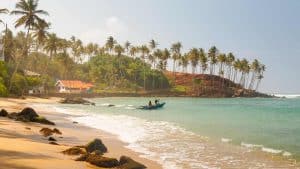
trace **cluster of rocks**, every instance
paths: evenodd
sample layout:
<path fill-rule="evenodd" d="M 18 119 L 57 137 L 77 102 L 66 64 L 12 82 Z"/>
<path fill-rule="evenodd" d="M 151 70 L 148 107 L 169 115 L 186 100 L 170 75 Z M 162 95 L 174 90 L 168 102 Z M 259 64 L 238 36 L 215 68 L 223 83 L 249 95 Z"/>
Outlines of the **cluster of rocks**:
<path fill-rule="evenodd" d="M 65 104 L 77 104 L 90 105 L 94 105 L 95 107 L 95 103 L 91 102 L 80 97 L 76 97 L 70 98 L 72 97 L 68 97 L 66 98 L 65 98 L 59 101 L 60 103 Z"/>
<path fill-rule="evenodd" d="M 76 146 L 68 149 L 62 152 L 63 153 L 67 155 L 80 155 L 79 157 L 74 160 L 79 161 L 85 161 L 93 165 L 104 168 L 126 169 L 146 169 L 147 167 L 142 164 L 135 161 L 129 157 L 123 156 L 121 156 L 119 160 L 116 159 L 103 156 L 103 154 L 107 152 L 108 151 L 106 147 L 102 142 L 100 139 L 95 139 L 92 141 L 84 146 Z"/>
<path fill-rule="evenodd" d="M 49 144 L 56 145 L 60 145 L 56 142 L 58 141 L 53 137 L 51 137 L 55 134 L 58 135 L 62 135 L 62 132 L 56 128 L 52 129 L 48 128 L 43 128 L 39 131 L 44 137 L 48 137 Z"/>
<path fill-rule="evenodd" d="M 27 107 L 28 108 L 24 108 L 21 112 L 18 113 L 14 112 L 13 113 L 9 113 L 4 109 L 3 108 L 0 112 L 0 116 L 5 117 L 9 117 L 7 118 L 13 119 L 17 121 L 28 122 L 34 122 L 49 125 L 55 125 L 55 123 L 51 121 L 50 121 L 43 117 L 38 115 L 34 109 Z"/>

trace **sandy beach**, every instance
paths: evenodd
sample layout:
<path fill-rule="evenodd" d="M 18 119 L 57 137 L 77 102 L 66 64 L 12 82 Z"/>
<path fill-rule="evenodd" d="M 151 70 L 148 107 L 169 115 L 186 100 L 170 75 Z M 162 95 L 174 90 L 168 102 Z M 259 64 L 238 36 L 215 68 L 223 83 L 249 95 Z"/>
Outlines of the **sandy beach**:
<path fill-rule="evenodd" d="M 153 161 L 143 158 L 137 153 L 125 148 L 126 144 L 118 140 L 116 136 L 110 134 L 102 131 L 86 127 L 79 124 L 75 124 L 65 118 L 66 115 L 57 112 L 35 109 L 39 115 L 43 116 L 56 123 L 55 128 L 58 128 L 62 132 L 62 136 L 54 136 L 57 140 L 58 145 L 51 145 L 46 137 L 42 136 L 39 132 L 41 128 L 46 127 L 53 128 L 53 127 L 35 123 L 27 123 L 15 121 L 4 117 L 0 117 L 0 164 L 1 168 L 10 169 L 63 169 L 67 168 L 80 169 L 92 169 L 99 168 L 84 162 L 78 162 L 73 160 L 78 156 L 70 156 L 60 153 L 64 150 L 70 147 L 78 145 L 84 145 L 95 138 L 100 138 L 107 147 L 109 152 L 103 156 L 111 157 L 119 159 L 120 156 L 125 155 L 145 165 L 149 168 L 159 169 L 162 168 L 159 164 Z M 34 103 L 56 103 L 60 98 L 43 99 L 37 98 L 28 98 L 24 100 L 19 99 L 1 98 L 0 101 L 0 108 L 5 109 L 9 112 L 18 112 Z"/>

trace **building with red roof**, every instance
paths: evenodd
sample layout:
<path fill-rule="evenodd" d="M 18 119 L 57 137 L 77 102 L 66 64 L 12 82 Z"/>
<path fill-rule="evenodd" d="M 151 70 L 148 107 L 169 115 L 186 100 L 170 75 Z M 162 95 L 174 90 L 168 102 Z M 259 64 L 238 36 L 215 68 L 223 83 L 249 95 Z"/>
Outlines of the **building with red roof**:
<path fill-rule="evenodd" d="M 77 80 L 58 80 L 55 85 L 59 93 L 81 93 L 90 91 L 94 85 L 92 83 L 88 83 Z"/>

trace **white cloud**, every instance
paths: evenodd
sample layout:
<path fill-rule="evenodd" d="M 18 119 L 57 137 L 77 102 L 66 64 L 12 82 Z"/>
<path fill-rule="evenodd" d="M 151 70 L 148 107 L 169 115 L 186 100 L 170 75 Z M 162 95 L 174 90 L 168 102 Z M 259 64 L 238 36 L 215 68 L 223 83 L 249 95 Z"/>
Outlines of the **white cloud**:
<path fill-rule="evenodd" d="M 99 43 L 102 45 L 104 44 L 108 36 L 112 36 L 117 39 L 118 39 L 127 33 L 128 29 L 127 26 L 117 17 L 113 16 L 106 19 L 103 26 L 98 28 L 94 28 L 86 31 L 84 32 L 80 35 L 80 39 L 82 39 L 84 43 L 92 42 Z"/>

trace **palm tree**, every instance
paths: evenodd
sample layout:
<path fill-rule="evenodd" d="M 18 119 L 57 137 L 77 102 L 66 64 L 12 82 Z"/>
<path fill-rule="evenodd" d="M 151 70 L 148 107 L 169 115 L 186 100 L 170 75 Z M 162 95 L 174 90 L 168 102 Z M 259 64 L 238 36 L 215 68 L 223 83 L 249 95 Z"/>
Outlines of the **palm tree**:
<path fill-rule="evenodd" d="M 153 53 L 154 49 L 156 49 L 158 45 L 158 44 L 153 38 L 149 43 L 149 47 Z"/>
<path fill-rule="evenodd" d="M 137 51 L 138 53 L 138 48 L 133 46 L 131 47 L 129 52 L 131 57 L 135 58 Z"/>
<path fill-rule="evenodd" d="M 182 66 L 183 73 L 187 73 L 187 67 L 189 63 L 189 55 L 188 54 L 184 54 L 184 56 L 180 58 L 179 63 L 180 66 Z"/>
<path fill-rule="evenodd" d="M 230 54 L 229 52 L 226 58 L 226 63 L 228 67 L 228 71 L 227 69 L 228 75 L 228 79 L 231 80 L 232 68 L 232 66 L 235 60 L 235 56 L 230 52 Z"/>
<path fill-rule="evenodd" d="M 240 59 L 236 59 L 238 60 L 234 61 L 233 65 L 234 71 L 234 73 L 233 80 L 231 81 L 236 82 L 237 74 L 238 76 L 238 71 L 241 70 L 241 63 Z"/>
<path fill-rule="evenodd" d="M 173 44 L 172 44 L 171 48 L 173 63 L 173 71 L 175 79 L 176 81 L 176 75 L 175 77 L 176 73 L 175 75 L 176 67 L 176 62 L 179 58 L 180 60 L 181 54 L 181 50 L 182 46 L 181 42 L 177 42 Z"/>
<path fill-rule="evenodd" d="M 210 74 L 211 76 L 214 72 L 214 66 L 217 62 L 216 55 L 217 57 L 218 49 L 214 46 L 213 46 L 209 49 L 208 56 L 210 60 Z"/>
<path fill-rule="evenodd" d="M 16 21 L 15 26 L 16 28 L 22 26 L 22 25 L 27 29 L 26 42 L 23 44 L 22 55 L 28 56 L 28 50 L 30 46 L 30 30 L 35 26 L 37 22 L 41 22 L 45 21 L 38 16 L 41 15 L 48 15 L 48 13 L 46 11 L 37 9 L 38 7 L 38 0 L 21 0 L 16 4 L 15 8 L 17 8 L 10 13 L 13 15 L 21 15 L 21 17 Z M 18 69 L 18 67 L 21 61 L 19 61 L 16 66 L 11 78 L 13 78 Z M 9 89 L 10 91 L 11 89 L 11 84 L 10 82 Z"/>
<path fill-rule="evenodd" d="M 202 74 L 204 74 L 207 68 L 207 60 L 208 62 L 204 49 L 200 48 L 199 51 L 199 62 L 200 60 Z"/>
<path fill-rule="evenodd" d="M 224 73 L 223 67 L 226 61 L 226 55 L 224 54 L 219 54 L 217 57 L 217 59 L 220 64 L 219 71 L 219 75 L 223 77 Z"/>
<path fill-rule="evenodd" d="M 191 60 L 192 69 L 192 73 L 195 74 L 195 71 L 197 66 L 199 62 L 199 52 L 197 48 L 192 48 L 189 52 L 188 54 L 189 58 L 190 62 Z"/>
<path fill-rule="evenodd" d="M 47 30 L 49 29 L 50 23 L 44 22 L 46 21 L 40 21 L 42 22 L 38 22 L 35 26 L 35 30 L 33 34 L 33 38 L 37 39 L 36 40 L 37 45 L 36 47 L 37 52 L 39 48 L 39 46 L 44 44 L 46 39 L 47 39 L 47 34 L 48 34 Z"/>
<path fill-rule="evenodd" d="M 121 45 L 117 44 L 114 48 L 114 51 L 117 55 L 119 57 L 123 54 L 125 50 L 124 49 Z"/>
<path fill-rule="evenodd" d="M 120 77 L 121 75 L 122 77 L 122 71 L 121 64 L 122 66 L 121 57 L 125 50 L 124 49 L 121 45 L 117 44 L 116 46 L 115 44 L 114 51 L 117 55 L 118 60 Z"/>
<path fill-rule="evenodd" d="M 250 68 L 249 63 L 247 59 L 242 59 L 241 64 L 240 70 L 242 74 L 240 79 L 240 83 L 242 87 L 245 87 L 246 81 L 247 76 L 250 70 Z"/>
<path fill-rule="evenodd" d="M 61 39 L 57 37 L 58 36 L 54 33 L 50 33 L 52 34 L 48 34 L 47 37 L 46 41 L 45 42 L 44 50 L 48 53 L 49 53 L 50 59 L 51 61 L 53 58 L 53 54 L 56 55 L 60 44 L 59 44 Z"/>
<path fill-rule="evenodd" d="M 248 89 L 252 89 L 254 84 L 255 78 L 256 76 L 257 78 L 257 73 L 259 73 L 259 69 L 260 65 L 259 61 L 256 59 L 251 63 L 250 67 L 252 72 L 252 75 Z"/>
<path fill-rule="evenodd" d="M 146 75 L 145 68 L 146 64 L 145 66 L 146 63 L 145 58 L 146 60 L 146 55 L 148 55 L 150 51 L 149 52 L 149 48 L 145 45 L 142 45 L 139 49 L 141 53 L 141 58 L 143 59 L 144 65 L 144 72 L 143 70 L 144 74 L 144 90 L 146 90 Z"/>
<path fill-rule="evenodd" d="M 131 45 L 132 44 L 128 41 L 126 41 L 124 45 L 124 47 L 128 56 L 129 53 L 129 49 Z"/>
<path fill-rule="evenodd" d="M 27 30 L 27 36 L 26 34 L 27 40 L 25 45 L 24 43 L 24 46 L 25 54 L 28 55 L 28 48 L 30 47 L 29 40 L 30 30 L 34 28 L 38 23 L 39 22 L 46 22 L 42 19 L 41 19 L 39 15 L 49 15 L 46 11 L 38 9 L 38 0 L 21 0 L 16 4 L 15 8 L 17 8 L 10 13 L 13 15 L 21 15 L 21 17 L 16 21 L 15 26 L 17 28 L 23 25 Z"/>
<path fill-rule="evenodd" d="M 167 62 L 167 61 L 170 57 L 171 55 L 168 49 L 166 47 L 162 52 L 161 65 L 160 63 L 162 70 L 166 70 Z"/>
<path fill-rule="evenodd" d="M 262 64 L 261 63 L 258 70 L 259 74 L 257 77 L 258 80 L 256 86 L 255 90 L 257 91 L 262 79 L 264 78 L 264 75 L 263 75 L 266 69 L 266 66 Z"/>
<path fill-rule="evenodd" d="M 1 10 L 0 8 L 0 14 L 7 14 L 9 12 L 6 8 L 2 8 Z M 0 23 L 3 23 L 4 25 L 4 21 L 0 19 Z"/>
<path fill-rule="evenodd" d="M 107 39 L 106 44 L 105 45 L 108 50 L 109 50 L 110 54 L 112 54 L 112 49 L 113 51 L 115 44 L 118 42 L 111 36 L 110 35 Z"/>

